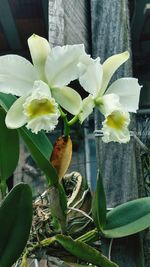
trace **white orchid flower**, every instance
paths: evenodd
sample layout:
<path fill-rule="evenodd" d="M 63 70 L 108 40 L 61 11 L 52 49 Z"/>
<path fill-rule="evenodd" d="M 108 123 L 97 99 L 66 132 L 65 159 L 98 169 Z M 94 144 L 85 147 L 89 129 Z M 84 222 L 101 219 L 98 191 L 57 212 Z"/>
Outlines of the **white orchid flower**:
<path fill-rule="evenodd" d="M 130 139 L 130 135 L 128 127 L 130 122 L 130 117 L 128 112 L 124 110 L 123 106 L 120 103 L 120 99 L 118 95 L 113 94 L 103 95 L 103 99 L 101 107 L 101 112 L 105 115 L 105 119 L 102 123 L 103 127 L 102 126 L 102 131 L 103 135 L 102 140 L 107 143 L 112 141 L 121 143 L 125 143 L 129 141 Z"/>
<path fill-rule="evenodd" d="M 102 124 L 103 125 L 102 129 L 103 135 L 102 140 L 106 143 L 113 141 L 113 142 L 126 143 L 130 140 L 130 133 L 128 129 L 129 124 L 130 122 L 130 118 L 129 113 L 125 111 L 122 109 L 116 109 L 118 110 L 114 110 L 110 115 L 108 115 Z"/>
<path fill-rule="evenodd" d="M 129 58 L 129 52 L 125 52 L 120 54 L 115 55 L 109 58 L 101 66 L 100 59 L 93 60 L 87 56 L 87 59 L 78 64 L 81 74 L 79 78 L 80 83 L 85 90 L 90 94 L 92 98 L 88 97 L 90 109 L 85 108 L 85 105 L 83 105 L 81 110 L 81 114 L 79 114 L 79 118 L 81 122 L 88 116 L 95 106 L 102 112 L 105 117 L 102 130 L 104 134 L 103 140 L 112 141 L 116 141 L 121 142 L 121 136 L 123 143 L 129 141 L 129 131 L 127 127 L 129 123 L 129 116 L 128 112 L 135 112 L 138 108 L 139 99 L 140 91 L 140 86 L 136 78 L 123 78 L 119 79 L 113 83 L 108 87 L 111 78 L 115 71 Z M 114 124 L 110 123 L 110 117 L 112 122 L 114 118 Z M 121 122 L 119 125 L 119 119 L 120 118 Z M 122 116 L 125 118 L 122 120 Z M 84 117 L 81 115 L 84 114 Z"/>
<path fill-rule="evenodd" d="M 42 81 L 35 81 L 34 83 L 32 92 L 17 99 L 13 105 L 11 107 L 7 113 L 6 118 L 6 124 L 8 128 L 13 128 L 11 129 L 22 127 L 25 123 L 27 128 L 32 130 L 32 132 L 37 134 L 38 132 L 39 131 L 43 129 L 47 132 L 54 130 L 55 127 L 58 123 L 58 119 L 60 115 L 58 108 L 58 104 L 56 103 L 54 98 L 52 98 L 51 93 L 47 84 Z"/>
<path fill-rule="evenodd" d="M 70 82 L 78 78 L 79 76 L 78 64 L 81 56 L 85 55 L 84 45 L 75 45 L 57 46 L 53 48 L 49 51 L 47 46 L 46 39 L 42 38 L 41 41 L 41 45 L 43 45 L 43 49 L 45 52 L 38 54 L 39 48 L 39 43 L 38 36 L 33 35 L 28 39 L 28 43 L 33 63 L 41 74 L 41 68 L 44 79 L 48 84 L 51 90 L 52 95 L 55 99 L 61 106 L 75 116 L 81 108 L 82 104 L 82 100 L 79 94 L 73 89 L 67 86 Z M 45 60 L 41 60 L 42 57 Z M 42 68 L 38 67 L 42 65 Z M 44 76 L 43 74 L 44 71 Z"/>
<path fill-rule="evenodd" d="M 55 99 L 61 106 L 74 115 L 78 114 L 82 104 L 82 100 L 79 94 L 71 88 L 67 86 L 71 81 L 79 77 L 78 63 L 81 56 L 85 54 L 84 47 L 83 45 L 68 45 L 61 47 L 56 47 L 51 49 L 47 40 L 37 35 L 32 35 L 28 40 L 29 49 L 31 54 L 33 65 L 23 57 L 16 55 L 6 55 L 0 57 L 0 92 L 11 94 L 22 97 L 16 101 L 8 113 L 6 121 L 8 127 L 14 128 L 18 125 L 23 125 L 23 118 L 22 114 L 24 114 L 24 120 L 29 128 L 34 132 L 36 132 L 41 129 L 48 130 L 52 129 L 51 126 L 46 126 L 46 120 L 42 122 L 36 118 L 36 120 L 27 120 L 30 116 L 24 113 L 26 105 L 24 105 L 27 100 L 27 96 L 32 98 L 32 104 L 35 96 L 35 103 L 37 100 L 37 95 L 32 93 L 35 92 L 35 81 L 39 81 L 41 89 L 41 99 L 45 99 L 45 94 L 43 87 L 42 81 L 46 83 L 49 88 L 49 97 Z M 24 110 L 21 114 L 21 122 L 19 119 L 19 115 L 16 114 L 16 110 L 23 110 L 24 106 Z M 57 115 L 55 116 L 58 117 L 58 111 L 55 110 Z M 55 120 L 53 124 L 57 124 Z M 11 111 L 12 115 L 9 115 Z"/>
<path fill-rule="evenodd" d="M 85 90 L 92 95 L 96 105 L 100 108 L 103 101 L 103 94 L 117 94 L 120 98 L 120 102 L 125 109 L 130 112 L 135 112 L 138 108 L 140 90 L 140 86 L 137 79 L 133 78 L 121 78 L 116 81 L 110 86 L 108 87 L 111 78 L 114 73 L 129 57 L 129 54 L 126 50 L 126 52 L 109 57 L 101 66 L 100 59 L 92 60 L 89 56 L 85 64 L 83 61 L 78 64 L 81 74 L 79 78 L 80 83 Z"/>
<path fill-rule="evenodd" d="M 99 103 L 101 113 L 105 115 L 105 119 L 102 123 L 103 126 L 101 130 L 102 130 L 103 135 L 102 140 L 107 143 L 113 141 L 113 142 L 126 143 L 130 140 L 130 133 L 128 128 L 130 121 L 130 116 L 129 114 L 120 103 L 120 98 L 118 95 L 114 94 L 106 94 L 101 98 L 103 103 Z"/>

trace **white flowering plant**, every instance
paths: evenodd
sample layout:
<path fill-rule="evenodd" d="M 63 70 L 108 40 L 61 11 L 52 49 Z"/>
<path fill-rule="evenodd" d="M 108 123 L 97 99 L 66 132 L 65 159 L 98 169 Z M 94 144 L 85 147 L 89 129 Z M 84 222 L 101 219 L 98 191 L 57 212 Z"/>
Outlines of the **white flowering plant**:
<path fill-rule="evenodd" d="M 33 63 L 18 55 L 5 55 L 0 57 L 0 133 L 0 187 L 2 199 L 0 210 L 0 266 L 7 267 L 11 266 L 21 257 L 23 267 L 27 266 L 27 258 L 33 255 L 37 249 L 42 247 L 46 249 L 57 243 L 63 248 L 82 262 L 104 267 L 119 266 L 106 257 L 98 250 L 94 248 L 94 242 L 100 240 L 101 236 L 108 238 L 118 238 L 134 234 L 147 228 L 150 224 L 150 197 L 137 199 L 118 206 L 111 211 L 107 212 L 106 198 L 101 175 L 99 171 L 97 177 L 97 186 L 91 203 L 92 215 L 85 214 L 92 222 L 92 228 L 89 232 L 85 227 L 85 232 L 79 231 L 78 226 L 71 235 L 68 214 L 67 197 L 62 182 L 62 178 L 67 170 L 71 160 L 72 150 L 72 144 L 70 136 L 70 128 L 76 123 L 82 124 L 96 107 L 103 115 L 104 119 L 102 123 L 103 142 L 112 142 L 127 143 L 130 139 L 129 127 L 130 121 L 129 112 L 137 112 L 141 86 L 135 78 L 121 78 L 110 84 L 111 79 L 115 71 L 130 57 L 127 51 L 110 57 L 102 65 L 99 58 L 93 59 L 86 53 L 83 45 L 73 45 L 59 46 L 52 48 L 46 39 L 34 34 L 28 40 L 28 45 Z M 19 152 L 19 136 L 23 139 L 37 165 L 44 173 L 47 179 L 47 192 L 49 199 L 50 218 L 53 228 L 47 237 L 27 244 L 32 222 L 32 195 L 30 185 L 22 183 L 18 184 L 8 193 L 7 188 L 7 180 L 18 164 Z M 64 124 L 64 135 L 59 138 L 53 148 L 46 134 L 53 131 L 57 126 L 60 119 Z M 86 98 L 82 99 L 79 93 L 70 86 L 70 82 L 77 79 L 88 95 Z"/>

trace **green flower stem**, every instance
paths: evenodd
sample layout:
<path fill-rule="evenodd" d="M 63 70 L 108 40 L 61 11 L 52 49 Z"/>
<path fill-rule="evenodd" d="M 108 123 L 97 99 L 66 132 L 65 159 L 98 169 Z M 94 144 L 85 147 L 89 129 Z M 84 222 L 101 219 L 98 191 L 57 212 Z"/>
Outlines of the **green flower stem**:
<path fill-rule="evenodd" d="M 76 123 L 79 119 L 78 115 L 75 115 L 69 122 L 68 120 L 68 125 L 71 126 Z"/>
<path fill-rule="evenodd" d="M 70 135 L 70 127 L 68 126 L 68 122 L 67 118 L 64 118 L 64 136 L 66 137 Z"/>
<path fill-rule="evenodd" d="M 59 105 L 59 109 L 61 116 L 62 120 L 63 118 L 64 126 L 64 136 L 69 136 L 70 132 L 70 126 L 71 126 L 76 123 L 79 119 L 78 115 L 76 115 L 69 121 L 68 122 L 67 115 L 67 114 L 63 112 L 63 111 Z"/>
<path fill-rule="evenodd" d="M 62 120 L 63 118 L 64 126 L 64 136 L 69 136 L 70 132 L 70 128 L 68 124 L 67 114 L 63 112 L 63 111 L 59 105 L 59 109 L 61 116 Z"/>

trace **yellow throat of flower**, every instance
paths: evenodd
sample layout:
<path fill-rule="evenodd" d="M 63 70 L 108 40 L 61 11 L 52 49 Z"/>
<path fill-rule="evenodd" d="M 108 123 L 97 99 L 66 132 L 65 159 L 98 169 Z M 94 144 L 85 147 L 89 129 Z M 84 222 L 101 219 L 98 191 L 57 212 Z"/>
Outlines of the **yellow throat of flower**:
<path fill-rule="evenodd" d="M 116 130 L 121 130 L 123 128 L 126 121 L 126 119 L 124 115 L 125 114 L 123 114 L 118 111 L 115 111 L 111 113 L 107 118 L 107 125 L 111 128 L 115 129 Z"/>
<path fill-rule="evenodd" d="M 47 99 L 46 98 L 44 99 L 39 99 L 41 100 L 37 99 L 39 100 L 36 99 L 31 101 L 26 110 L 27 113 L 30 118 L 34 118 L 40 116 L 52 113 L 55 113 L 55 108 L 53 103 Z"/>

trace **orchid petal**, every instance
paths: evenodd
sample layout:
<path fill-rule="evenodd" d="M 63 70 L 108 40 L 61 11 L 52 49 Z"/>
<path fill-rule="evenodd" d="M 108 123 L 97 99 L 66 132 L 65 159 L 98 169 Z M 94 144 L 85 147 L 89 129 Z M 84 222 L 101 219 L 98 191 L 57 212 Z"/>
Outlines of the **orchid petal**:
<path fill-rule="evenodd" d="M 129 52 L 127 50 L 126 52 L 114 55 L 108 58 L 103 64 L 103 79 L 102 86 L 100 91 L 100 95 L 104 95 L 103 94 L 105 91 L 111 78 L 115 72 L 124 62 L 128 60 L 129 56 Z"/>
<path fill-rule="evenodd" d="M 123 106 L 126 111 L 132 112 L 136 112 L 136 111 L 138 108 L 140 92 L 141 87 L 139 84 L 137 79 L 133 78 L 122 78 L 117 80 L 108 88 L 107 92 L 106 90 L 106 95 L 109 94 L 113 93 L 118 95 L 119 96 L 121 105 Z"/>
<path fill-rule="evenodd" d="M 47 84 L 40 80 L 39 81 L 35 81 L 34 84 L 32 93 L 26 98 L 26 100 L 23 105 L 24 109 L 24 113 L 28 118 L 28 120 L 30 120 L 36 117 L 40 117 L 46 114 L 50 114 L 55 113 L 55 103 L 57 107 L 57 105 L 55 102 L 55 100 L 51 97 L 51 93 L 49 88 Z"/>
<path fill-rule="evenodd" d="M 27 119 L 27 123 L 26 127 L 32 131 L 32 132 L 37 134 L 39 130 L 44 130 L 47 132 L 51 131 L 55 128 L 58 123 L 58 119 L 60 115 L 60 113 L 58 109 L 58 105 L 55 101 L 55 99 L 51 97 L 51 94 L 50 89 L 47 84 L 42 81 L 35 81 L 33 88 L 33 92 L 26 98 L 26 100 L 23 105 L 24 111 L 25 116 L 26 115 Z"/>
<path fill-rule="evenodd" d="M 82 124 L 83 122 L 93 111 L 94 106 L 95 106 L 93 98 L 90 94 L 89 96 L 84 99 L 83 101 L 82 108 L 78 116 L 79 118 L 79 120 Z"/>
<path fill-rule="evenodd" d="M 0 59 L 0 92 L 6 93 L 10 93 L 14 95 L 21 96 L 25 95 L 32 90 L 32 85 L 33 87 L 34 80 L 37 80 L 37 73 L 34 67 L 29 61 L 22 57 L 17 55 L 7 55 L 5 56 L 1 56 Z"/>
<path fill-rule="evenodd" d="M 60 47 L 58 46 L 53 48 L 46 62 L 45 70 L 47 79 L 49 83 L 50 87 L 54 88 L 55 87 L 63 87 L 63 86 L 68 84 L 73 80 L 77 79 L 79 75 L 79 71 L 77 65 L 79 61 L 80 56 L 84 53 L 85 53 L 83 45 L 65 45 L 67 46 Z"/>
<path fill-rule="evenodd" d="M 45 79 L 45 63 L 49 53 L 50 53 L 51 50 L 49 42 L 46 39 L 35 34 L 32 35 L 32 36 L 28 38 L 28 44 L 32 60 L 33 63 L 37 70 L 38 70 L 40 80 L 41 79 Z"/>
<path fill-rule="evenodd" d="M 70 113 L 74 115 L 77 115 L 81 109 L 82 105 L 82 100 L 80 95 L 73 89 L 69 87 L 64 87 L 60 88 L 56 88 L 52 89 L 52 95 L 55 99 L 60 105 L 61 106 Z"/>
<path fill-rule="evenodd" d="M 57 114 L 47 115 L 35 118 L 29 121 L 26 126 L 29 130 L 30 128 L 32 132 L 36 134 L 40 131 L 43 130 L 47 132 L 49 132 L 53 131 L 58 123 L 58 118 L 60 114 L 59 113 L 55 113 Z"/>
<path fill-rule="evenodd" d="M 46 97 L 51 97 L 51 92 L 49 86 L 44 82 L 40 80 L 38 80 L 34 82 L 32 90 L 32 95 L 34 98 L 34 95 L 40 99 L 41 98 L 45 96 Z"/>
<path fill-rule="evenodd" d="M 23 105 L 27 97 L 28 96 L 23 96 L 19 98 L 18 98 L 7 112 L 5 122 L 6 122 L 6 126 L 11 129 L 16 129 L 21 127 L 27 122 L 27 118 L 24 113 L 24 110 Z"/>
<path fill-rule="evenodd" d="M 82 62 L 78 64 L 80 72 L 84 72 L 83 73 L 79 78 L 79 81 L 81 85 L 86 91 L 94 96 L 97 96 L 99 89 L 100 91 L 102 81 L 103 71 L 102 66 L 100 63 L 100 59 L 98 58 L 94 60 L 93 59 L 89 59 L 89 61 L 87 61 L 87 65 L 84 65 Z"/>
<path fill-rule="evenodd" d="M 110 114 L 115 110 L 121 109 L 120 108 L 121 106 L 119 96 L 116 94 L 109 94 L 105 95 L 96 99 L 96 105 L 97 107 L 104 116 L 108 116 Z"/>

